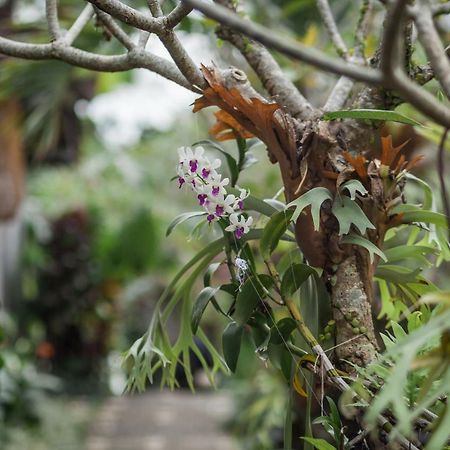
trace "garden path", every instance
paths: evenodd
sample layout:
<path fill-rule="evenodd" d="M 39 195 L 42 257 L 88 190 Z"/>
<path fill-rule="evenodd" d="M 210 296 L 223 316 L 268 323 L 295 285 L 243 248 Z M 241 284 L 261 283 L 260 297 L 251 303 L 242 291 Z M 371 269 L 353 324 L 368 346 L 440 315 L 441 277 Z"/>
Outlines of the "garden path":
<path fill-rule="evenodd" d="M 164 392 L 153 390 L 144 394 L 111 398 L 100 409 L 92 425 L 85 450 L 236 450 L 237 446 L 229 436 L 222 430 L 222 425 L 231 412 L 231 405 L 229 399 L 223 394 L 211 392 L 197 392 L 194 396 L 188 391 Z"/>

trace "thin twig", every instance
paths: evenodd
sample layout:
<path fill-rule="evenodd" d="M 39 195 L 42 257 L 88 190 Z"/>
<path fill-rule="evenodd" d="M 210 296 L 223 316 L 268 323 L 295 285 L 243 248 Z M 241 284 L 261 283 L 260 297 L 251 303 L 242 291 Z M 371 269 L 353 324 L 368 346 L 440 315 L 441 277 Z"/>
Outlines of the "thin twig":
<path fill-rule="evenodd" d="M 133 49 L 135 46 L 134 42 L 129 37 L 112 18 L 111 16 L 96 8 L 96 13 L 98 18 L 102 22 L 105 27 L 115 38 L 129 50 Z"/>
<path fill-rule="evenodd" d="M 165 20 L 166 26 L 170 28 L 174 28 L 177 25 L 191 12 L 193 8 L 183 3 L 179 3 L 166 17 Z"/>
<path fill-rule="evenodd" d="M 316 4 L 320 15 L 331 40 L 339 56 L 344 57 L 342 58 L 347 59 L 348 54 L 348 50 L 344 41 L 340 33 L 335 20 L 329 4 L 328 0 L 316 0 Z"/>
<path fill-rule="evenodd" d="M 450 204 L 446 186 L 445 177 L 445 166 L 444 157 L 445 145 L 449 129 L 446 129 L 442 135 L 441 140 L 439 145 L 437 161 L 437 169 L 439 177 L 441 194 L 442 198 L 443 207 L 447 218 L 448 232 L 449 240 L 450 242 Z"/>
<path fill-rule="evenodd" d="M 358 22 L 355 33 L 355 56 L 359 59 L 364 60 L 365 43 L 367 36 L 369 26 L 369 20 L 371 15 L 372 9 L 372 0 L 363 0 L 360 11 L 360 14 Z"/>
<path fill-rule="evenodd" d="M 384 27 L 383 38 L 383 44 L 381 52 L 380 66 L 384 76 L 385 81 L 391 85 L 391 88 L 397 89 L 404 100 L 409 102 L 426 115 L 430 117 L 437 123 L 447 128 L 450 128 L 450 109 L 441 103 L 436 101 L 433 95 L 411 81 L 409 77 L 404 73 L 401 59 L 398 58 L 400 44 L 401 26 L 403 14 L 408 0 L 399 0 L 389 7 L 387 13 Z"/>
<path fill-rule="evenodd" d="M 418 31 L 418 37 L 421 44 L 424 49 L 434 73 L 435 77 L 442 87 L 446 95 L 450 100 L 450 63 L 439 35 L 435 27 L 432 15 L 430 10 L 424 2 L 421 2 L 420 7 L 416 7 L 414 10 L 414 21 Z"/>
<path fill-rule="evenodd" d="M 58 18 L 57 4 L 57 0 L 46 0 L 46 16 L 48 27 L 49 34 L 52 41 L 56 40 L 60 37 L 61 33 Z"/>
<path fill-rule="evenodd" d="M 83 29 L 87 24 L 90 20 L 94 14 L 94 9 L 91 4 L 87 4 L 74 22 L 69 30 L 65 34 L 63 38 L 66 43 L 70 45 L 74 42 Z"/>

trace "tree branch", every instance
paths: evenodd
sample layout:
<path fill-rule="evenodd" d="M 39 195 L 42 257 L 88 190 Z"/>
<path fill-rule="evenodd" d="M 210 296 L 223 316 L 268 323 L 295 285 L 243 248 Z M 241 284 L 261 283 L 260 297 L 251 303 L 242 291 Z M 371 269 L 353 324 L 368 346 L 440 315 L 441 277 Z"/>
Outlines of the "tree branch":
<path fill-rule="evenodd" d="M 245 58 L 257 75 L 266 91 L 287 111 L 294 117 L 303 120 L 310 119 L 314 114 L 313 107 L 299 91 L 296 86 L 292 83 L 275 60 L 268 50 L 257 42 L 251 42 L 244 36 L 229 27 L 222 26 L 217 30 L 217 34 L 220 38 L 229 42 L 236 47 Z M 226 6 L 230 11 L 235 11 L 234 4 L 227 0 L 217 0 L 217 2 Z"/>
<path fill-rule="evenodd" d="M 46 0 L 46 16 L 48 27 L 49 34 L 52 42 L 53 41 L 59 38 L 61 34 L 58 18 L 57 4 L 57 0 Z"/>
<path fill-rule="evenodd" d="M 434 25 L 432 14 L 428 6 L 422 2 L 419 8 L 414 8 L 413 13 L 414 21 L 417 27 L 419 40 L 424 49 L 429 60 L 434 73 L 435 78 L 438 80 L 448 98 L 450 99 L 450 62 L 446 55 L 445 50 L 438 33 Z"/>
<path fill-rule="evenodd" d="M 345 105 L 353 88 L 354 84 L 354 80 L 345 76 L 341 76 L 335 85 L 326 102 L 323 108 L 324 112 L 332 111 L 336 111 L 342 109 Z"/>
<path fill-rule="evenodd" d="M 399 0 L 389 7 L 386 18 L 383 36 L 383 43 L 381 53 L 380 66 L 387 84 L 398 91 L 404 100 L 410 103 L 423 113 L 431 118 L 437 123 L 447 128 L 450 128 L 450 109 L 445 106 L 441 103 L 436 101 L 433 95 L 422 89 L 412 81 L 404 72 L 402 67 L 403 63 L 399 61 L 398 55 L 399 53 L 401 25 L 407 0 Z"/>
<path fill-rule="evenodd" d="M 356 80 L 366 82 L 372 84 L 380 84 L 383 80 L 382 74 L 376 70 L 362 67 L 344 62 L 340 59 L 329 57 L 324 53 L 287 38 L 278 37 L 272 30 L 244 19 L 223 6 L 210 4 L 202 0 L 182 0 L 200 11 L 208 17 L 213 19 L 224 25 L 228 26 L 261 43 L 267 47 L 278 51 L 294 59 L 302 61 L 329 72 L 340 75 L 345 75 Z"/>
<path fill-rule="evenodd" d="M 368 30 L 369 19 L 372 11 L 372 0 L 363 0 L 361 8 L 358 22 L 355 33 L 355 39 L 354 43 L 355 47 L 355 57 L 364 60 L 365 41 L 367 36 Z"/>
<path fill-rule="evenodd" d="M 83 29 L 87 24 L 90 20 L 94 14 L 94 9 L 91 4 L 87 4 L 75 21 L 71 27 L 65 34 L 63 38 L 66 43 L 70 45 L 74 42 Z"/>
<path fill-rule="evenodd" d="M 134 42 L 130 38 L 114 21 L 111 16 L 96 8 L 96 12 L 97 16 L 102 23 L 109 32 L 128 50 L 132 50 L 135 46 Z"/>
<path fill-rule="evenodd" d="M 336 23 L 333 16 L 328 0 L 316 0 L 316 4 L 320 15 L 331 40 L 339 56 L 344 57 L 342 58 L 347 59 L 348 55 L 348 50 L 344 41 L 339 31 Z"/>
<path fill-rule="evenodd" d="M 129 25 L 142 30 L 150 32 L 158 32 L 162 31 L 163 25 L 161 21 L 156 19 L 133 8 L 132 8 L 117 0 L 87 0 L 99 9 L 109 14 L 119 20 Z"/>
<path fill-rule="evenodd" d="M 165 18 L 165 22 L 166 26 L 170 28 L 174 28 L 177 25 L 191 12 L 193 8 L 183 3 L 179 3 Z"/>
<path fill-rule="evenodd" d="M 158 37 L 172 57 L 175 63 L 185 77 L 191 84 L 203 88 L 207 85 L 198 67 L 188 54 L 173 30 L 165 25 L 161 31 L 157 32 Z M 158 0 L 148 0 L 148 5 L 152 14 L 155 19 L 163 18 L 163 12 Z"/>
<path fill-rule="evenodd" d="M 32 44 L 19 42 L 6 38 L 0 37 L 0 52 L 9 56 L 33 60 L 40 60 L 57 59 L 84 68 L 96 71 L 115 72 L 129 70 L 135 68 L 145 68 L 154 72 L 186 88 L 195 92 L 199 92 L 199 90 L 193 87 L 184 77 L 173 63 L 155 55 L 142 49 L 135 49 L 127 54 L 107 56 L 93 53 L 82 50 L 69 46 L 62 41 L 57 41 L 51 44 Z"/>

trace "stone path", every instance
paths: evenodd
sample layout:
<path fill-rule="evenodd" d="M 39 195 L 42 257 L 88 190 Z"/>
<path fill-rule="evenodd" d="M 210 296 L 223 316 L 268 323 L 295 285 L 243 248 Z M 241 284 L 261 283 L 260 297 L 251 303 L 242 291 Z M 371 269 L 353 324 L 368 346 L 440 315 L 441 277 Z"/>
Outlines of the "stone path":
<path fill-rule="evenodd" d="M 231 413 L 232 409 L 229 399 L 222 394 L 211 392 L 198 392 L 194 395 L 188 391 L 162 392 L 154 390 L 143 394 L 110 399 L 102 406 L 92 426 L 85 450 L 238 450 L 238 446 L 233 441 L 221 428 L 223 423 Z"/>

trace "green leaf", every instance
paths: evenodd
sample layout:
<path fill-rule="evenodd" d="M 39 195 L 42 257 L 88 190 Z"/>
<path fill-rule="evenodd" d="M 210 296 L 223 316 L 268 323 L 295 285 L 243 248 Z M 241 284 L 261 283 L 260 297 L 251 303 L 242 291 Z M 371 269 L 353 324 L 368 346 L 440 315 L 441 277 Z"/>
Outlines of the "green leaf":
<path fill-rule="evenodd" d="M 289 267 L 284 274 L 281 283 L 281 293 L 284 298 L 288 298 L 292 296 L 308 278 L 312 274 L 316 273 L 312 267 L 308 265 L 299 263 L 300 264 L 294 264 Z"/>
<path fill-rule="evenodd" d="M 347 110 L 328 112 L 322 116 L 322 120 L 330 120 L 350 118 L 351 119 L 357 119 L 381 121 L 390 121 L 412 125 L 424 126 L 421 123 L 402 114 L 394 111 L 365 109 L 354 109 L 352 110 Z"/>
<path fill-rule="evenodd" d="M 333 204 L 332 211 L 339 223 L 339 234 L 341 235 L 349 233 L 352 224 L 358 228 L 361 234 L 365 233 L 367 229 L 375 229 L 375 227 L 369 220 L 356 202 L 345 196 L 337 196 Z"/>
<path fill-rule="evenodd" d="M 221 153 L 225 157 L 230 173 L 230 182 L 231 186 L 235 186 L 239 176 L 239 172 L 238 165 L 237 161 L 226 151 L 222 147 L 216 143 L 212 141 L 208 140 L 202 140 L 193 144 L 193 146 L 207 146 L 212 148 Z"/>
<path fill-rule="evenodd" d="M 266 296 L 266 290 L 269 290 L 273 286 L 273 281 L 271 277 L 262 273 L 261 275 L 253 275 L 246 280 L 237 296 L 236 303 L 236 308 L 233 318 L 241 325 L 246 324 L 254 310 Z"/>
<path fill-rule="evenodd" d="M 357 191 L 358 192 L 363 196 L 367 194 L 368 192 L 367 190 L 359 180 L 350 180 L 340 185 L 339 189 L 342 193 L 345 189 L 349 192 L 351 200 L 355 200 L 356 196 Z"/>
<path fill-rule="evenodd" d="M 286 346 L 269 343 L 268 345 L 267 352 L 269 359 L 273 366 L 281 371 L 287 382 L 291 382 L 292 357 L 291 353 L 287 350 Z"/>
<path fill-rule="evenodd" d="M 292 216 L 295 210 L 291 209 L 290 210 L 282 211 L 272 215 L 270 219 L 264 228 L 263 235 L 260 241 L 260 248 L 262 257 L 266 260 L 269 259 L 271 254 L 275 249 L 280 239 L 288 227 Z"/>
<path fill-rule="evenodd" d="M 218 262 L 210 264 L 207 270 L 204 275 L 203 280 L 203 282 L 205 287 L 210 286 L 211 283 L 211 279 L 214 274 L 221 265 L 222 264 L 221 262 Z"/>
<path fill-rule="evenodd" d="M 236 322 L 230 322 L 225 329 L 222 338 L 222 344 L 224 357 L 227 364 L 230 370 L 234 373 L 236 369 L 238 359 L 240 351 L 243 332 L 244 330 L 243 326 L 238 325 Z"/>
<path fill-rule="evenodd" d="M 351 233 L 342 238 L 342 243 L 347 244 L 357 245 L 365 248 L 369 253 L 371 263 L 373 263 L 374 258 L 374 254 L 376 254 L 385 261 L 389 260 L 388 259 L 381 249 L 380 249 L 374 244 L 370 241 L 361 236 Z"/>
<path fill-rule="evenodd" d="M 447 219 L 445 215 L 437 212 L 426 210 L 421 209 L 417 207 L 411 208 L 412 205 L 401 205 L 402 207 L 396 207 L 394 211 L 397 213 L 402 213 L 402 223 L 409 224 L 414 222 L 430 224 L 433 224 L 440 227 L 447 227 Z"/>
<path fill-rule="evenodd" d="M 301 213 L 307 206 L 311 206 L 311 213 L 314 225 L 315 231 L 318 231 L 320 227 L 320 210 L 322 205 L 324 201 L 333 199 L 331 192 L 327 189 L 323 187 L 317 187 L 310 190 L 298 198 L 287 205 L 287 208 L 295 207 L 295 209 L 292 218 L 293 221 L 296 222 Z"/>
<path fill-rule="evenodd" d="M 376 277 L 394 283 L 418 283 L 424 279 L 420 276 L 421 270 L 420 268 L 413 270 L 406 267 L 396 265 L 380 264 L 377 268 L 375 274 Z"/>
<path fill-rule="evenodd" d="M 384 250 L 384 253 L 387 259 L 390 263 L 400 261 L 407 259 L 414 259 L 418 260 L 422 263 L 427 263 L 428 261 L 425 257 L 425 255 L 432 255 L 437 253 L 437 250 L 431 247 L 418 245 L 401 245 Z"/>
<path fill-rule="evenodd" d="M 291 334 L 297 327 L 296 321 L 289 317 L 285 317 L 277 322 L 271 329 L 271 336 L 269 342 L 273 344 L 285 344 L 288 340 Z"/>
<path fill-rule="evenodd" d="M 284 450 L 292 450 L 292 428 L 293 423 L 292 418 L 293 400 L 293 396 L 292 387 L 290 386 L 288 391 L 288 395 L 286 403 L 286 413 L 284 425 Z"/>
<path fill-rule="evenodd" d="M 166 231 L 166 237 L 170 235 L 177 226 L 186 221 L 192 218 L 201 216 L 206 215 L 206 213 L 202 211 L 198 211 L 194 212 L 189 212 L 178 215 L 169 225 Z"/>
<path fill-rule="evenodd" d="M 193 334 L 196 334 L 201 319 L 205 309 L 209 302 L 214 296 L 220 288 L 205 287 L 199 294 L 193 305 L 191 317 L 191 329 Z"/>
<path fill-rule="evenodd" d="M 320 439 L 308 437 L 303 437 L 304 440 L 313 445 L 316 449 L 321 450 L 336 450 L 336 447 L 329 443 L 323 439 Z"/>

